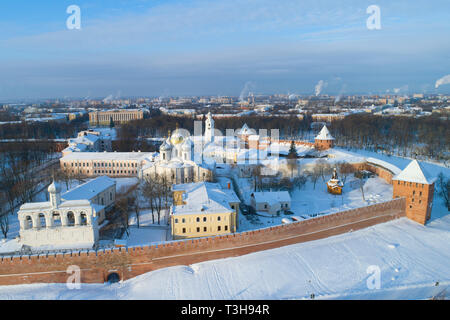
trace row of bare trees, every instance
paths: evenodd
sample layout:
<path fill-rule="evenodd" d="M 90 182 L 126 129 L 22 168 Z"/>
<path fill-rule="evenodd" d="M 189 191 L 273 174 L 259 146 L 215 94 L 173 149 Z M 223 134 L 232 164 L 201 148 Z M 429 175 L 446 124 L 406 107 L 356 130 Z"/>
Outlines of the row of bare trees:
<path fill-rule="evenodd" d="M 157 223 L 160 224 L 162 211 L 168 209 L 170 205 L 171 201 L 171 192 L 172 182 L 168 179 L 166 175 L 154 174 L 156 175 L 145 176 L 142 186 L 142 193 L 147 200 L 151 210 L 152 214 L 152 223 L 155 224 L 155 211 L 157 216 Z M 137 217 L 138 221 L 138 227 L 139 225 L 139 220 Z"/>
<path fill-rule="evenodd" d="M 407 156 L 424 159 L 449 160 L 448 155 L 450 144 L 450 126 L 448 126 L 448 117 L 438 116 L 431 116 L 418 118 L 414 117 L 407 117 L 381 116 L 362 114 L 355 114 L 340 120 L 333 121 L 330 128 L 336 139 L 336 144 L 340 146 L 354 148 L 381 151 L 392 155 Z"/>
<path fill-rule="evenodd" d="M 319 159 L 311 169 L 306 172 L 308 176 L 313 184 L 315 189 L 317 181 L 321 178 L 325 183 L 327 175 L 331 175 L 333 170 L 333 166 L 324 159 Z M 335 166 L 342 182 L 345 183 L 349 175 L 354 174 L 356 170 L 353 165 L 345 161 L 336 162 Z"/>

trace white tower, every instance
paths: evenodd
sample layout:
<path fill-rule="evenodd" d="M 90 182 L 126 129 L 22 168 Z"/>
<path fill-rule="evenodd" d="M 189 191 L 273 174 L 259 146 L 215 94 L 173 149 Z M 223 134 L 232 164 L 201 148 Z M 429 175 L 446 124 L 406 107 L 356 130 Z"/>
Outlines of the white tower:
<path fill-rule="evenodd" d="M 57 208 L 61 202 L 61 188 L 54 180 L 51 185 L 48 188 L 50 202 L 53 208 Z"/>
<path fill-rule="evenodd" d="M 207 116 L 207 118 L 205 122 L 205 133 L 206 143 L 213 142 L 214 140 L 214 121 L 212 117 L 210 111 Z"/>

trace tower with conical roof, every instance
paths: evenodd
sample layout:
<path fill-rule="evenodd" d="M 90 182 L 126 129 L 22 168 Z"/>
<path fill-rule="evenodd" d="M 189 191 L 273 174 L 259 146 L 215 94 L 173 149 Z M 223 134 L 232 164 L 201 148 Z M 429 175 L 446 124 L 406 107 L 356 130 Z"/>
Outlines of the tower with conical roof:
<path fill-rule="evenodd" d="M 333 147 L 334 143 L 334 138 L 330 133 L 325 124 L 324 126 L 317 136 L 315 138 L 315 143 L 314 145 L 317 150 L 327 150 Z"/>
<path fill-rule="evenodd" d="M 432 204 L 434 192 L 434 184 L 436 179 L 431 177 L 422 167 L 417 160 L 412 160 L 404 170 L 392 178 L 393 188 L 393 198 L 405 197 L 406 201 L 406 206 L 405 211 L 408 218 L 421 224 L 425 225 L 431 216 Z"/>

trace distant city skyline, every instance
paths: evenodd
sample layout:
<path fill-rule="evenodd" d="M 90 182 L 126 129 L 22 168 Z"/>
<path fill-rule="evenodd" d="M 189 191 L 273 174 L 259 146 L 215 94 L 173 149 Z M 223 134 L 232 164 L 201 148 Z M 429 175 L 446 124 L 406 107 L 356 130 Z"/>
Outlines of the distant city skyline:
<path fill-rule="evenodd" d="M 370 94 L 411 94 L 415 93 L 446 94 L 450 93 L 450 41 L 449 1 L 441 0 L 395 1 L 321 0 L 311 1 L 277 0 L 223 0 L 219 1 L 197 0 L 111 0 L 29 1 L 0 2 L 0 103 L 7 100 L 121 96 L 240 96 L 244 90 L 262 94 L 300 94 L 304 95 L 327 94 L 331 95 Z M 66 10 L 69 5 L 78 5 L 81 9 L 81 30 L 68 30 L 65 23 L 69 15 Z M 381 11 L 381 30 L 368 30 L 366 23 L 369 16 L 365 10 L 371 5 L 378 5 Z M 440 78 L 439 87 L 435 85 Z"/>

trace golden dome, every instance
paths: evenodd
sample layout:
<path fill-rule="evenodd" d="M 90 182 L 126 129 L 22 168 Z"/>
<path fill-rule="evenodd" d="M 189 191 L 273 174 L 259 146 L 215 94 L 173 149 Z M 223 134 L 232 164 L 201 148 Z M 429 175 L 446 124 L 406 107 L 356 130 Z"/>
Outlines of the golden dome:
<path fill-rule="evenodd" d="M 176 130 L 172 135 L 170 140 L 173 145 L 177 145 L 182 143 L 184 141 L 184 137 Z"/>

